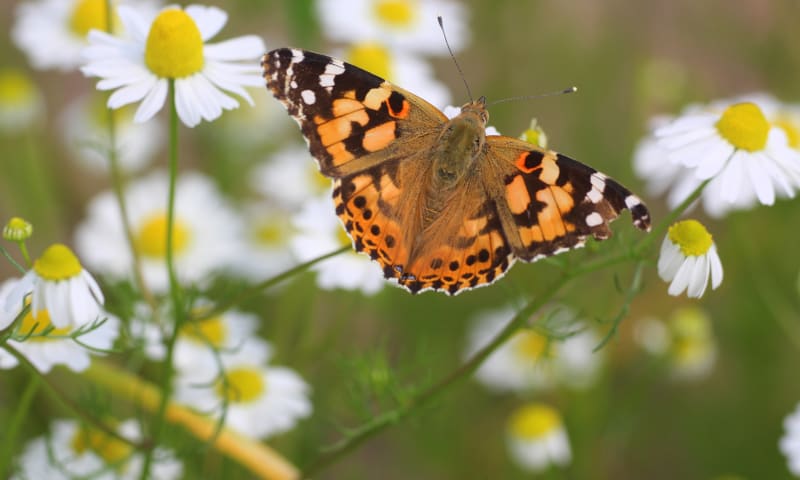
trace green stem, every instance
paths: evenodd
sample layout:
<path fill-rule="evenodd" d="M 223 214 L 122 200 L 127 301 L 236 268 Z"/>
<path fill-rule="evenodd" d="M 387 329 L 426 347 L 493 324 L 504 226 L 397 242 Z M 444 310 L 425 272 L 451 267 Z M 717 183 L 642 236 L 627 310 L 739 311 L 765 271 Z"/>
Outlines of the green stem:
<path fill-rule="evenodd" d="M 312 259 L 294 267 L 244 290 L 235 296 L 218 304 L 212 308 L 192 316 L 191 320 L 197 321 L 214 317 L 223 313 L 232 307 L 293 276 L 305 271 L 314 265 L 327 259 L 348 251 L 352 248 L 348 245 L 336 250 Z"/>
<path fill-rule="evenodd" d="M 20 273 L 24 274 L 28 270 L 20 265 L 2 245 L 0 245 L 0 251 L 6 258 Z"/>
<path fill-rule="evenodd" d="M 0 472 L 9 472 L 15 446 L 17 445 L 17 438 L 23 421 L 27 419 L 31 404 L 40 384 L 40 379 L 39 375 L 34 375 L 30 380 L 22 394 L 18 402 L 11 421 L 4 427 L 3 438 L 4 439 L 0 447 Z"/>
<path fill-rule="evenodd" d="M 309 478 L 315 475 L 323 468 L 333 463 L 375 435 L 407 416 L 420 410 L 439 398 L 452 386 L 467 378 L 482 365 L 484 361 L 530 319 L 531 315 L 552 299 L 556 293 L 570 281 L 575 276 L 569 275 L 564 275 L 540 295 L 523 307 L 491 341 L 483 348 L 471 356 L 465 363 L 435 384 L 409 399 L 404 405 L 379 415 L 372 420 L 356 428 L 350 435 L 333 445 L 303 470 L 302 478 Z"/>
<path fill-rule="evenodd" d="M 169 91 L 168 100 L 170 108 L 169 139 L 169 185 L 167 211 L 166 255 L 166 267 L 168 271 L 170 290 L 170 297 L 173 310 L 174 324 L 166 346 L 166 354 L 163 364 L 161 386 L 163 393 L 161 397 L 154 421 L 152 440 L 154 445 L 158 445 L 161 436 L 166 426 L 165 415 L 173 392 L 172 381 L 174 373 L 173 360 L 176 341 L 181 328 L 187 317 L 183 303 L 182 292 L 174 265 L 174 242 L 173 232 L 175 216 L 175 201 L 178 170 L 177 164 L 178 156 L 178 119 L 175 102 L 175 82 L 171 79 L 169 83 Z M 141 480 L 146 480 L 149 476 L 149 472 L 153 459 L 153 450 L 148 450 L 146 454 L 141 475 Z"/>

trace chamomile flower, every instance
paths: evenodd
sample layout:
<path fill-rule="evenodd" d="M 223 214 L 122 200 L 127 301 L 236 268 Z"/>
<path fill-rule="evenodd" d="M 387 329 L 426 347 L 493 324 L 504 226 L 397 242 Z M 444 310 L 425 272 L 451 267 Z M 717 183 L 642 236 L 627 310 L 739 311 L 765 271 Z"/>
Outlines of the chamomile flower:
<path fill-rule="evenodd" d="M 243 87 L 261 87 L 263 83 L 257 59 L 265 50 L 263 41 L 255 36 L 244 36 L 217 43 L 204 43 L 218 34 L 227 21 L 227 14 L 219 8 L 191 5 L 183 9 L 173 6 L 164 9 L 153 19 L 130 7 L 122 6 L 117 9 L 122 22 L 130 33 L 130 39 L 116 37 L 97 30 L 91 31 L 88 38 L 90 45 L 84 52 L 87 62 L 81 69 L 84 75 L 101 78 L 96 87 L 100 90 L 114 90 L 108 101 L 108 107 L 115 108 L 142 101 L 133 119 L 138 122 L 148 121 L 163 107 L 167 98 L 169 80 L 175 80 L 175 104 L 178 116 L 186 126 L 195 127 L 201 120 L 212 121 L 225 111 L 239 107 L 239 102 L 225 92 L 236 94 L 252 105 L 252 98 Z"/>
<path fill-rule="evenodd" d="M 292 251 L 300 261 L 307 261 L 346 246 L 352 245 L 352 241 L 347 235 L 333 210 L 331 198 L 319 198 L 307 201 L 300 212 L 294 218 L 294 224 L 298 231 L 291 242 Z M 371 262 L 367 256 L 359 254 L 352 249 L 317 264 L 312 268 L 317 272 L 317 285 L 324 290 L 331 290 L 339 288 L 349 290 L 358 290 L 367 295 L 373 294 L 381 290 L 386 282 L 380 268 Z"/>
<path fill-rule="evenodd" d="M 224 411 L 225 425 L 243 434 L 257 438 L 266 438 L 289 430 L 301 419 L 311 415 L 312 408 L 308 397 L 309 387 L 298 374 L 288 368 L 269 366 L 265 363 L 269 354 L 262 344 L 247 341 L 234 353 L 221 357 L 222 372 L 219 368 L 203 369 L 193 368 L 179 371 L 176 377 L 175 400 L 218 418 Z"/>
<path fill-rule="evenodd" d="M 176 190 L 173 247 L 175 266 L 179 280 L 186 283 L 196 283 L 208 280 L 210 275 L 226 268 L 235 256 L 240 243 L 242 228 L 241 219 L 227 203 L 209 179 L 197 173 L 184 173 L 178 179 Z M 169 283 L 165 263 L 166 247 L 168 178 L 162 171 L 129 184 L 125 195 L 134 242 L 140 256 L 140 264 L 145 282 L 156 294 L 167 291 Z M 131 276 L 132 260 L 116 200 L 111 192 L 104 192 L 93 199 L 88 206 L 88 217 L 77 227 L 76 244 L 86 262 L 98 273 L 118 279 L 125 279 Z"/>
<path fill-rule="evenodd" d="M 74 157 L 90 171 L 108 172 L 109 166 L 110 145 L 108 127 L 108 110 L 98 95 L 85 95 L 70 103 L 62 114 L 60 120 L 65 145 L 71 150 Z M 115 146 L 118 164 L 125 172 L 137 172 L 148 164 L 163 145 L 165 139 L 164 130 L 157 122 L 133 123 L 133 107 L 128 106 L 112 111 L 115 128 Z"/>
<path fill-rule="evenodd" d="M 291 223 L 291 216 L 287 211 L 267 202 L 258 202 L 244 207 L 245 229 L 243 240 L 243 246 L 231 265 L 231 273 L 253 281 L 262 281 L 273 275 L 291 268 L 297 261 L 291 251 L 290 242 L 294 229 Z"/>
<path fill-rule="evenodd" d="M 255 169 L 251 177 L 251 187 L 267 199 L 287 210 L 297 210 L 310 198 L 328 196 L 332 189 L 330 179 L 323 176 L 306 147 L 296 146 L 290 146 L 271 155 Z"/>
<path fill-rule="evenodd" d="M 794 411 L 785 418 L 783 423 L 785 432 L 779 442 L 780 451 L 786 456 L 789 470 L 795 477 L 800 477 L 800 403 Z"/>
<path fill-rule="evenodd" d="M 28 128 L 41 118 L 44 110 L 44 103 L 41 94 L 31 78 L 21 70 L 10 68 L 0 69 L 0 132 L 11 133 L 19 132 Z"/>
<path fill-rule="evenodd" d="M 406 89 L 420 96 L 435 106 L 441 108 L 449 104 L 451 96 L 446 86 L 435 80 L 431 66 L 413 54 L 399 49 L 392 49 L 376 42 L 361 41 L 350 45 L 340 56 L 344 60 Z"/>
<path fill-rule="evenodd" d="M 673 224 L 669 229 L 662 244 L 658 264 L 658 274 L 665 282 L 671 282 L 668 291 L 670 295 L 676 296 L 686 291 L 689 297 L 698 298 L 702 297 L 710 280 L 713 289 L 717 288 L 723 280 L 723 269 L 712 237 L 701 223 L 695 220 L 684 220 Z"/>
<path fill-rule="evenodd" d="M 46 309 L 34 310 L 33 306 L 20 320 L 8 341 L 8 345 L 27 358 L 35 368 L 43 373 L 48 373 L 55 365 L 64 365 L 71 370 L 78 372 L 85 370 L 90 364 L 90 354 L 96 355 L 110 349 L 119 333 L 119 319 L 104 312 L 99 312 L 98 324 L 71 325 L 56 327 L 52 321 L 52 312 Z M 9 300 L 23 281 L 12 278 L 0 286 L 0 303 L 9 304 Z M 13 307 L 2 311 L 0 315 L 0 325 L 8 326 L 22 311 L 22 304 L 13 302 Z M 18 362 L 16 357 L 0 347 L 0 368 L 14 368 Z"/>
<path fill-rule="evenodd" d="M 66 480 L 77 478 L 89 478 L 101 480 L 123 479 L 140 479 L 144 458 L 134 447 L 95 428 L 84 426 L 73 420 L 57 420 L 53 422 L 50 435 L 36 438 L 28 443 L 18 461 L 19 471 L 10 478 L 14 480 L 33 479 Z M 158 446 L 154 453 L 149 478 L 156 480 L 167 480 L 181 477 L 183 466 L 170 451 Z M 134 420 L 128 420 L 118 424 L 116 431 L 124 437 L 133 441 L 140 441 L 142 437 L 138 423 Z"/>
<path fill-rule="evenodd" d="M 38 319 L 39 312 L 48 310 L 51 323 L 57 328 L 65 328 L 87 324 L 97 319 L 100 313 L 104 298 L 103 294 L 94 278 L 82 266 L 75 254 L 64 244 L 53 244 L 45 250 L 5 300 L 5 311 L 22 307 L 24 297 L 31 293 L 31 308 L 34 319 Z"/>
<path fill-rule="evenodd" d="M 318 17 L 324 31 L 331 39 L 346 43 L 355 43 L 365 41 L 374 41 L 399 49 L 420 54 L 447 55 L 447 49 L 437 22 L 437 16 L 443 16 L 449 42 L 454 51 L 460 50 L 467 42 L 466 12 L 463 6 L 457 3 L 445 0 L 320 0 L 316 2 Z"/>
<path fill-rule="evenodd" d="M 722 111 L 717 104 L 705 109 L 694 109 L 655 131 L 659 144 L 666 152 L 671 161 L 684 166 L 699 180 L 713 179 L 717 181 L 714 196 L 739 208 L 756 204 L 773 205 L 776 195 L 791 197 L 800 186 L 800 152 L 790 147 L 785 130 L 771 123 L 760 105 L 751 101 L 730 104 Z"/>
<path fill-rule="evenodd" d="M 684 307 L 675 311 L 666 322 L 653 318 L 646 318 L 637 323 L 634 333 L 635 340 L 649 353 L 664 360 L 674 378 L 680 380 L 688 380 L 702 378 L 710 373 L 716 361 L 717 353 L 716 341 L 713 332 L 711 319 L 705 311 L 695 307 Z"/>
<path fill-rule="evenodd" d="M 548 389 L 558 385 L 579 389 L 588 387 L 596 379 L 604 360 L 603 353 L 593 351 L 600 340 L 590 328 L 580 328 L 573 311 L 559 306 L 541 318 L 542 328 L 554 333 L 550 334 L 531 328 L 522 328 L 490 356 L 475 373 L 476 379 L 490 389 L 499 392 L 521 392 Z M 516 314 L 512 308 L 483 313 L 475 323 L 470 336 L 467 352 L 468 357 L 485 346 L 507 323 Z"/>
<path fill-rule="evenodd" d="M 509 420 L 507 430 L 507 443 L 512 457 L 521 468 L 533 472 L 542 472 L 552 465 L 565 466 L 571 462 L 571 452 L 568 436 L 559 412 L 551 406 L 541 403 L 530 403 L 519 408 L 512 414 Z"/>

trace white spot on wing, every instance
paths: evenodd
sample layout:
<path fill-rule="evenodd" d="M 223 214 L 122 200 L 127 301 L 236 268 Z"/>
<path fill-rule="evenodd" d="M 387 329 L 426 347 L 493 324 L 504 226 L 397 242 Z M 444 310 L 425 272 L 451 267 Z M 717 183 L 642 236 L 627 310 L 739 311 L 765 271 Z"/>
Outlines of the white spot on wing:
<path fill-rule="evenodd" d="M 603 223 L 603 219 L 601 215 L 597 212 L 592 212 L 586 216 L 585 221 L 588 226 L 591 227 L 599 226 Z"/>
<path fill-rule="evenodd" d="M 292 89 L 296 89 L 298 86 L 297 82 L 295 80 L 291 80 L 290 85 L 290 86 Z"/>
<path fill-rule="evenodd" d="M 639 198 L 634 195 L 630 195 L 625 198 L 625 203 L 628 208 L 631 209 L 636 206 L 641 204 L 641 200 Z"/>
<path fill-rule="evenodd" d="M 316 100 L 316 96 L 314 92 L 312 90 L 306 89 L 301 92 L 301 96 L 304 103 L 308 105 L 310 105 L 314 104 Z"/>
<path fill-rule="evenodd" d="M 595 189 L 593 189 L 588 192 L 587 193 L 587 197 L 592 203 L 596 204 L 602 201 L 603 199 L 603 194 L 599 191 Z"/>
<path fill-rule="evenodd" d="M 327 89 L 331 89 L 335 84 L 335 74 L 322 74 L 319 78 L 319 85 Z"/>

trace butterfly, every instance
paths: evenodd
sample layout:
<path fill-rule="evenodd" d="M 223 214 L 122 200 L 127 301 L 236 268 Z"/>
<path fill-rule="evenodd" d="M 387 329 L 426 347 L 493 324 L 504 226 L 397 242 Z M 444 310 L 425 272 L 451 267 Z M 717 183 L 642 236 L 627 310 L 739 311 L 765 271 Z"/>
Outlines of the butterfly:
<path fill-rule="evenodd" d="M 616 181 L 590 167 L 558 153 L 515 138 L 485 135 L 488 115 L 484 96 L 462 106 L 460 114 L 451 120 L 427 101 L 358 67 L 324 55 L 299 49 L 281 48 L 266 53 L 261 60 L 266 86 L 298 123 L 322 174 L 333 179 L 334 209 L 351 238 L 354 250 L 367 254 L 383 268 L 383 275 L 414 293 L 430 289 L 455 294 L 496 281 L 518 260 L 530 262 L 582 246 L 588 236 L 604 240 L 612 234 L 608 224 L 626 208 L 630 210 L 635 227 L 649 232 L 650 214 L 640 199 Z"/>

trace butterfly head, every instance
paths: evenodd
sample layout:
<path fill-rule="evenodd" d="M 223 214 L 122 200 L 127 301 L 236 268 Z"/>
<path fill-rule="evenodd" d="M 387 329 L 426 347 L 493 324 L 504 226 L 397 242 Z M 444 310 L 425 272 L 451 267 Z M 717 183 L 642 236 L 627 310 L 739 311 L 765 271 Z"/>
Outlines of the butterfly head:
<path fill-rule="evenodd" d="M 487 124 L 489 116 L 488 111 L 486 108 L 486 97 L 481 95 L 477 100 L 473 100 L 465 104 L 461 108 L 461 116 L 467 115 L 476 117 L 483 125 L 484 129 Z"/>

